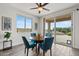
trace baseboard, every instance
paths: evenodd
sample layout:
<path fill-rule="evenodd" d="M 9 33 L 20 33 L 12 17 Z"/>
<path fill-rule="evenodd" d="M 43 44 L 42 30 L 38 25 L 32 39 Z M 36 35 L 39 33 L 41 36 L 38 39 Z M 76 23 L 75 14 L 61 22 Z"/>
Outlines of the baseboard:
<path fill-rule="evenodd" d="M 23 45 L 23 43 L 20 44 L 12 46 L 12 48 L 10 47 L 4 49 L 0 49 L 0 51 L 8 50 L 20 45 Z"/>

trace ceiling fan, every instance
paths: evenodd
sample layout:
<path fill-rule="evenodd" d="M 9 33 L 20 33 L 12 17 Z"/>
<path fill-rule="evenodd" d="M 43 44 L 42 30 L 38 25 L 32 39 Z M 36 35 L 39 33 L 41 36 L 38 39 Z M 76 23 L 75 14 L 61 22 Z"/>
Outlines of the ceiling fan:
<path fill-rule="evenodd" d="M 44 10 L 49 11 L 49 9 L 45 8 L 44 7 L 49 3 L 36 3 L 37 7 L 33 8 L 29 8 L 32 10 L 33 9 L 37 9 L 39 13 L 42 13 L 40 12 Z"/>

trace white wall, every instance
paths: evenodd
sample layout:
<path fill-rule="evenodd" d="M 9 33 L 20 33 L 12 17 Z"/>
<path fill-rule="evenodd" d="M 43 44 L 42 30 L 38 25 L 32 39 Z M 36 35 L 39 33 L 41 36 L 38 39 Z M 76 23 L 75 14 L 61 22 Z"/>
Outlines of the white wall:
<path fill-rule="evenodd" d="M 0 4 L 0 49 L 4 48 L 3 47 L 3 45 L 2 41 L 4 40 L 3 36 L 5 31 L 4 32 L 1 28 L 1 22 L 2 24 L 1 20 L 2 22 L 2 16 L 11 17 L 12 19 L 12 28 L 11 32 L 12 32 L 10 40 L 11 38 L 13 42 L 13 46 L 20 44 L 24 43 L 23 42 L 22 39 L 22 36 L 26 36 L 28 39 L 30 35 L 30 32 L 22 33 L 17 33 L 16 28 L 16 15 L 21 15 L 32 18 L 32 32 L 38 32 L 38 29 L 37 31 L 33 29 L 35 28 L 34 25 L 35 23 L 39 23 L 38 18 L 29 14 L 27 14 L 27 13 L 17 9 L 9 6 L 6 4 Z M 39 28 L 39 27 L 38 26 L 38 28 Z M 8 45 L 8 44 L 7 43 L 7 45 Z"/>
<path fill-rule="evenodd" d="M 73 11 L 73 31 L 74 29 L 73 33 L 74 37 L 73 36 L 73 40 L 74 38 L 73 43 L 74 41 L 73 46 L 74 48 L 78 48 L 79 50 L 79 11 L 75 11 L 77 10 Z"/>

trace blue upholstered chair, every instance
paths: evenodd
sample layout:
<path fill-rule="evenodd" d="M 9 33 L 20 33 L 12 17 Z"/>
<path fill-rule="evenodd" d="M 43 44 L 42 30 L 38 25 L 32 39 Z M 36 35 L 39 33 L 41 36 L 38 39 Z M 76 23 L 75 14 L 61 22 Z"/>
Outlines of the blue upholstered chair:
<path fill-rule="evenodd" d="M 53 41 L 54 38 L 52 37 L 47 37 L 49 38 L 45 38 L 44 42 L 40 44 L 39 45 L 39 49 L 40 47 L 43 51 L 43 55 L 45 55 L 45 51 L 46 53 L 50 48 L 50 55 L 52 55 L 52 48 L 51 50 Z"/>
<path fill-rule="evenodd" d="M 36 44 L 36 39 L 35 41 L 36 33 L 31 33 L 31 38 L 32 36 L 31 42 L 35 44 Z"/>
<path fill-rule="evenodd" d="M 33 37 L 36 36 L 36 33 L 31 33 L 32 38 Z"/>
<path fill-rule="evenodd" d="M 47 37 L 52 37 L 52 34 L 49 32 L 44 35 Z"/>
<path fill-rule="evenodd" d="M 23 41 L 25 46 L 25 50 L 24 53 L 26 53 L 26 47 L 27 49 L 27 55 L 28 57 L 29 48 L 33 48 L 37 45 L 31 42 L 27 41 L 26 37 L 22 36 Z"/>

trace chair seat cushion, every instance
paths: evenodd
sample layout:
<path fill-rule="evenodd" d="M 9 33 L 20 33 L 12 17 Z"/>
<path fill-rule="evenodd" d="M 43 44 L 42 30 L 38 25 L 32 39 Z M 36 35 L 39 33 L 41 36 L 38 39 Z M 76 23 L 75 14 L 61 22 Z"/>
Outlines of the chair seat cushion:
<path fill-rule="evenodd" d="M 30 47 L 31 48 L 36 46 L 36 43 L 30 41 L 29 43 Z"/>
<path fill-rule="evenodd" d="M 39 44 L 39 47 L 45 51 L 49 50 L 48 49 L 44 44 Z"/>

